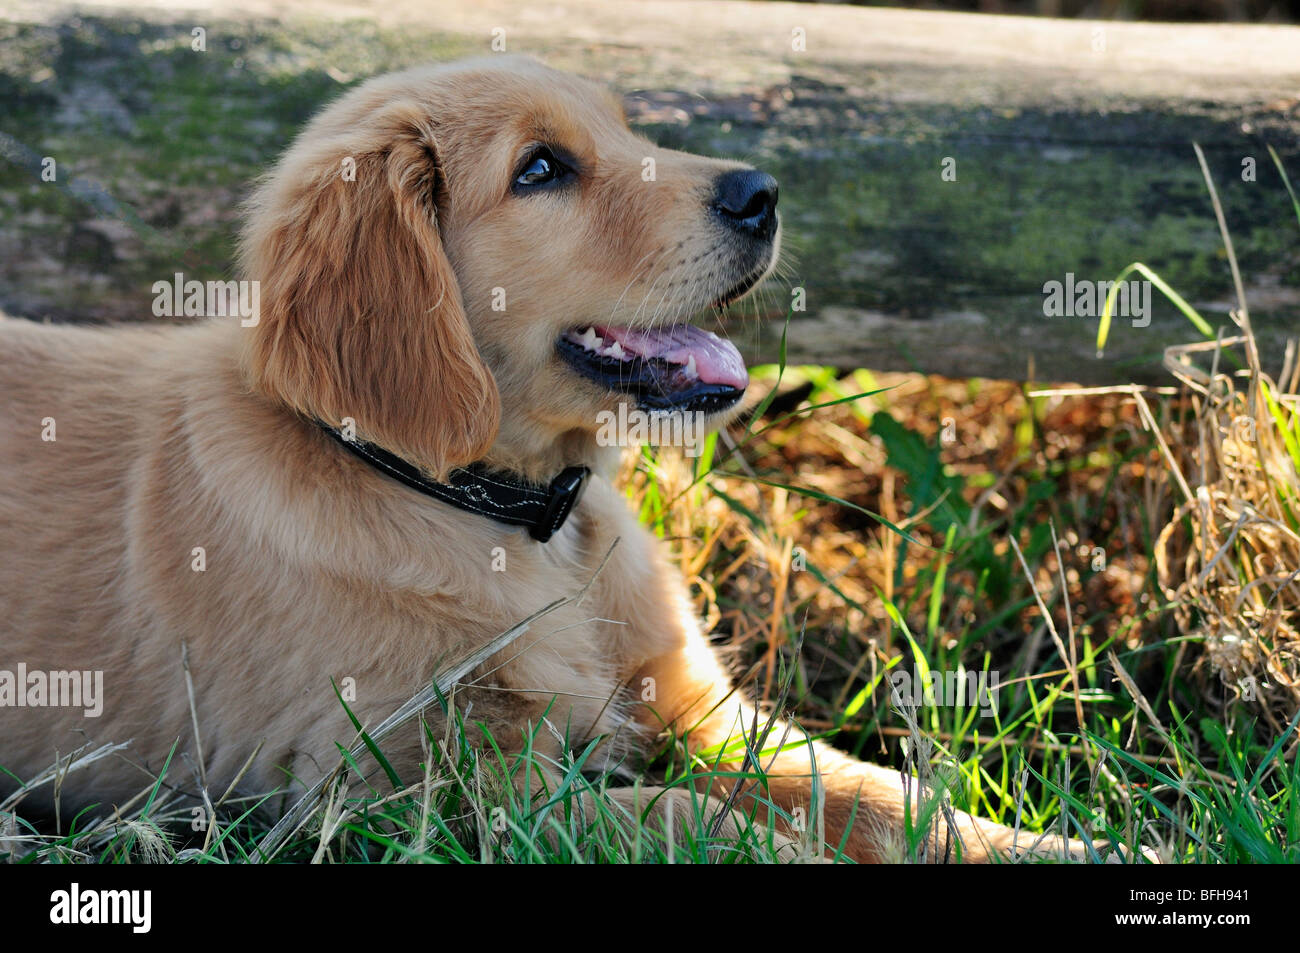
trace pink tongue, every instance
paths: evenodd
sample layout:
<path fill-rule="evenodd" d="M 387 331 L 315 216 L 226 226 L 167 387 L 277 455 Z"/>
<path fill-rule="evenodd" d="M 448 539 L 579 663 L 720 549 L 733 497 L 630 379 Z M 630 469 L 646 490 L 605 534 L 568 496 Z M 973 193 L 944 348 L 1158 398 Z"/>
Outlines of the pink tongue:
<path fill-rule="evenodd" d="M 743 391 L 748 385 L 748 374 L 738 350 L 728 340 L 688 324 L 647 330 L 618 327 L 597 327 L 603 339 L 617 341 L 624 350 L 648 358 L 658 358 L 674 364 L 686 365 L 690 357 L 694 356 L 696 370 L 702 383 L 730 386 Z"/>

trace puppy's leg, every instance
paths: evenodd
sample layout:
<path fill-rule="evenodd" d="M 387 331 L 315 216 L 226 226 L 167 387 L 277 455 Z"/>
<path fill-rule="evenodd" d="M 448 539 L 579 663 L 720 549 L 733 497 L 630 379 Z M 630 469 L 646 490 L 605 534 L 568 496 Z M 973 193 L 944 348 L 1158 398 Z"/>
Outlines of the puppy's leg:
<path fill-rule="evenodd" d="M 823 743 L 808 740 L 779 720 L 763 743 L 760 759 L 769 787 L 760 795 L 816 832 L 819 813 L 826 843 L 832 850 L 843 842 L 845 854 L 857 862 L 888 862 L 905 860 L 905 785 L 899 772 L 858 760 Z M 667 727 L 684 737 L 690 752 L 725 750 L 718 760 L 719 772 L 735 772 L 742 769 L 746 748 L 738 741 L 754 722 L 755 712 L 730 685 L 730 679 L 701 634 L 686 633 L 683 648 L 651 660 L 639 671 L 634 684 L 652 686 L 653 701 L 647 701 L 638 717 L 648 726 Z M 1006 827 L 956 810 L 936 812 L 925 853 L 927 859 L 987 862 L 1026 853 L 1061 858 L 1066 850 L 1073 859 L 1085 859 L 1086 852 L 1080 843 L 1014 831 Z M 910 810 L 913 826 L 919 825 L 918 801 L 934 795 L 918 792 L 918 784 L 911 783 Z M 740 780 L 744 784 L 753 792 L 756 781 Z M 811 803 L 816 791 L 820 805 Z M 760 716 L 758 726 L 768 723 Z"/>

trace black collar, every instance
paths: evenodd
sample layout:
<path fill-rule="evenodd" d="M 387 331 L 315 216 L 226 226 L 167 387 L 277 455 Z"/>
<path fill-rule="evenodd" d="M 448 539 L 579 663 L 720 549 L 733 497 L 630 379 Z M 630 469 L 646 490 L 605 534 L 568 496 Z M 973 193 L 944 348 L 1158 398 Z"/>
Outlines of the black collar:
<path fill-rule="evenodd" d="M 353 453 L 376 469 L 420 492 L 456 507 L 508 524 L 527 527 L 533 539 L 544 543 L 560 528 L 580 498 L 590 471 L 586 466 L 568 466 L 547 486 L 531 483 L 510 474 L 491 470 L 478 463 L 452 471 L 449 483 L 439 483 L 426 478 L 416 466 L 375 445 L 357 440 L 350 440 L 337 430 L 318 421 L 319 426 Z"/>

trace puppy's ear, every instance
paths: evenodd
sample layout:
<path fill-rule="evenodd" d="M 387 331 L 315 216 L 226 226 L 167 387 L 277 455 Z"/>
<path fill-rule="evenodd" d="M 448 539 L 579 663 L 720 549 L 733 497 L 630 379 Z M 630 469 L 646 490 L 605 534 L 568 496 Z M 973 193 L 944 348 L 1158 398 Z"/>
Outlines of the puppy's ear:
<path fill-rule="evenodd" d="M 255 389 L 304 415 L 339 428 L 350 417 L 360 439 L 374 443 L 443 478 L 449 469 L 479 459 L 493 443 L 501 418 L 496 383 L 479 356 L 465 315 L 457 280 L 442 248 L 435 199 L 441 176 L 432 132 L 413 119 L 397 116 L 367 148 L 350 151 L 338 137 L 316 145 L 306 133 L 252 200 L 242 255 L 247 276 L 261 282 L 260 322 L 249 330 L 243 365 Z"/>

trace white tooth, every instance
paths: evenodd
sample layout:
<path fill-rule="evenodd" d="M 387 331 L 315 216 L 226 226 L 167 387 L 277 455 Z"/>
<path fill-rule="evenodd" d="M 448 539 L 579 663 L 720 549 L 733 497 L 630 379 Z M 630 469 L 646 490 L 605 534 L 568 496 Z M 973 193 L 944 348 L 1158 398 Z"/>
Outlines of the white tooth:
<path fill-rule="evenodd" d="M 604 353 L 606 356 L 620 360 L 625 360 L 627 356 L 626 352 L 622 348 L 619 342 L 615 341 Z"/>
<path fill-rule="evenodd" d="M 690 378 L 695 379 L 699 377 L 695 360 L 694 355 L 690 353 L 686 367 L 686 375 Z"/>
<path fill-rule="evenodd" d="M 588 327 L 579 338 L 579 341 L 587 350 L 598 351 L 602 342 L 601 336 L 595 331 L 594 327 Z"/>

